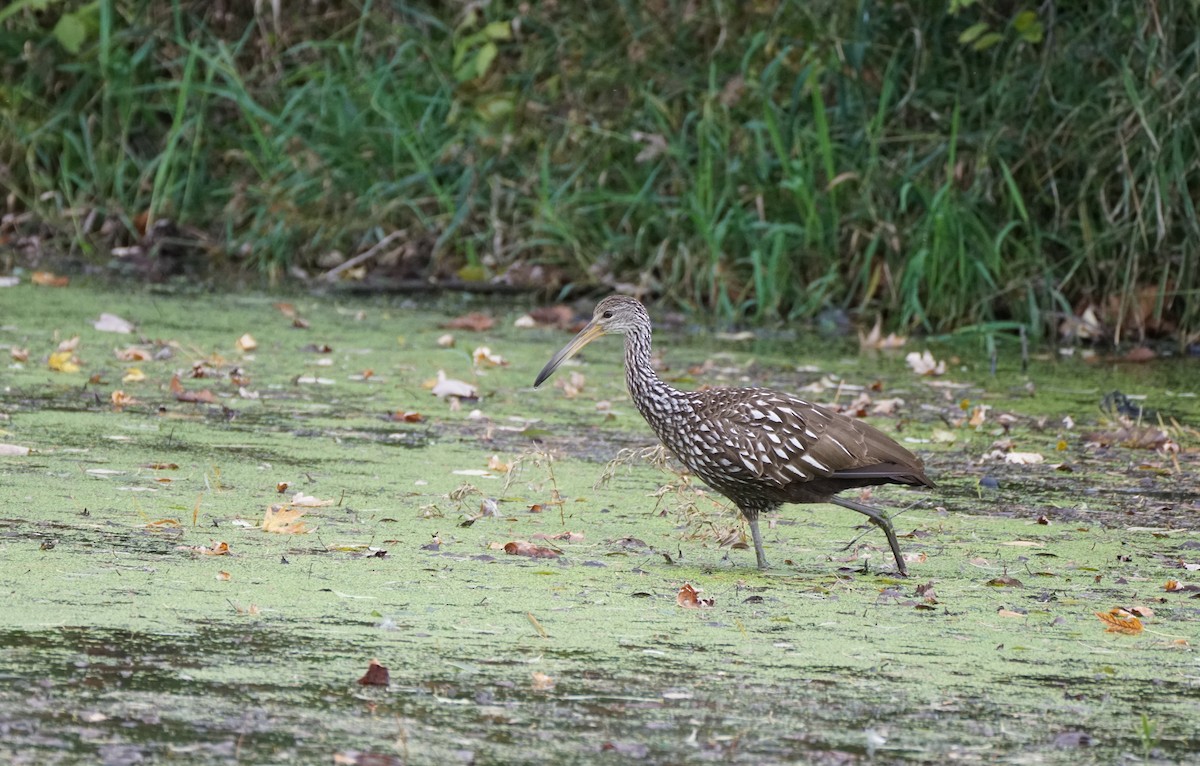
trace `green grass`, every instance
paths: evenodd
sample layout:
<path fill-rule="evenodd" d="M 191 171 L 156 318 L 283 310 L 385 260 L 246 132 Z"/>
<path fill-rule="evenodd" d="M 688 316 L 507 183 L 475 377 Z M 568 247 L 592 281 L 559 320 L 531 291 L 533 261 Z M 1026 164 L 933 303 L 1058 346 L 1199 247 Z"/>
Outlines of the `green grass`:
<path fill-rule="evenodd" d="M 1196 211 L 1200 51 L 1196 4 L 1173 0 L 1146 7 L 1109 0 L 1080 11 L 1006 17 L 985 3 L 960 10 L 835 2 L 531 4 L 496 2 L 470 12 L 437 4 L 343 3 L 278 19 L 242 8 L 218 19 L 207 3 L 104 0 L 94 4 L 62 3 L 39 15 L 23 5 L 0 19 L 0 50 L 8 62 L 0 92 L 0 158 L 10 192 L 8 234 L 40 236 L 44 246 L 102 261 L 110 247 L 137 242 L 146 221 L 165 217 L 183 225 L 218 259 L 278 277 L 294 265 L 310 269 L 330 250 L 353 256 L 400 230 L 409 268 L 421 276 L 498 275 L 517 262 L 557 267 L 566 293 L 631 283 L 682 306 L 706 309 L 727 320 L 765 322 L 811 317 L 829 306 L 889 317 L 893 325 L 938 332 L 1014 321 L 1036 336 L 1053 332 L 1062 314 L 1094 304 L 1118 339 L 1177 330 L 1181 340 L 1200 325 L 1200 225 Z M 87 34 L 77 52 L 66 51 L 54 28 L 67 11 L 84 20 Z"/>

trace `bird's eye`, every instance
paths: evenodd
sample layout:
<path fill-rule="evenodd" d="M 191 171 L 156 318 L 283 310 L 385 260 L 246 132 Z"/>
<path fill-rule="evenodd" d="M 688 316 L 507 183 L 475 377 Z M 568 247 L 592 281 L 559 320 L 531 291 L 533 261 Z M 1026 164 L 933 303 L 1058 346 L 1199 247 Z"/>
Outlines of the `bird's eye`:
<path fill-rule="evenodd" d="M 602 316 L 603 318 L 607 319 L 611 319 L 613 315 L 612 311 L 611 310 L 609 311 L 605 311 Z"/>

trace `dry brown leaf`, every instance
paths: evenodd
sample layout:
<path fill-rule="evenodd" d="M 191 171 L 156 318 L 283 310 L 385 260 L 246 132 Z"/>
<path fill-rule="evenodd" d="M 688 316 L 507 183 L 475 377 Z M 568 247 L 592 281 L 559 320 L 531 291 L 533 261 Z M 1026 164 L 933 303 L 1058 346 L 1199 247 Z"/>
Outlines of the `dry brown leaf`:
<path fill-rule="evenodd" d="M 445 323 L 441 326 L 447 329 L 453 329 L 466 330 L 476 332 L 482 332 L 491 329 L 495 324 L 495 319 L 488 315 L 478 312 L 473 312 L 457 317 Z"/>
<path fill-rule="evenodd" d="M 265 512 L 260 527 L 265 532 L 281 534 L 307 534 L 309 530 L 306 524 L 299 520 L 304 514 L 306 510 L 285 504 L 270 504 Z"/>
<path fill-rule="evenodd" d="M 487 463 L 488 470 L 495 471 L 502 473 L 507 473 L 512 470 L 512 465 L 504 462 L 500 459 L 498 455 L 492 454 Z"/>
<path fill-rule="evenodd" d="M 530 311 L 528 315 L 537 326 L 548 327 L 555 327 L 566 330 L 572 329 L 575 323 L 575 312 L 563 304 L 557 304 L 551 306 L 539 307 Z"/>
<path fill-rule="evenodd" d="M 865 334 L 860 330 L 858 334 L 861 349 L 876 349 L 880 350 L 900 348 L 906 344 L 908 337 L 898 336 L 894 333 L 889 333 L 885 338 L 882 334 L 882 325 L 881 318 L 877 318 L 876 322 L 871 331 Z"/>
<path fill-rule="evenodd" d="M 698 595 L 703 591 L 697 589 L 689 583 L 685 583 L 681 588 L 677 594 L 677 605 L 686 608 L 708 608 L 714 606 L 715 600 L 711 598 L 702 598 Z"/>
<path fill-rule="evenodd" d="M 371 659 L 367 671 L 357 682 L 361 685 L 372 685 L 385 686 L 389 685 L 390 677 L 388 669 L 375 659 Z"/>
<path fill-rule="evenodd" d="M 177 401 L 195 403 L 216 403 L 216 398 L 212 391 L 207 389 L 196 391 L 188 391 L 182 386 L 178 374 L 174 374 L 169 384 L 169 389 Z"/>
<path fill-rule="evenodd" d="M 414 411 L 394 411 L 388 418 L 395 422 L 399 422 L 418 423 L 424 421 L 424 417 L 421 413 Z"/>
<path fill-rule="evenodd" d="M 230 549 L 228 543 L 222 541 L 210 547 L 206 546 L 176 546 L 176 550 L 187 551 L 203 555 L 217 556 L 230 554 Z M 167 519 L 152 524 L 157 524 L 166 525 L 173 522 L 174 525 L 179 526 L 179 521 L 172 519 Z"/>
<path fill-rule="evenodd" d="M 561 556 L 561 552 L 553 549 L 535 545 L 527 541 L 518 540 L 504 544 L 503 549 L 507 554 L 512 555 L 526 556 L 536 558 L 555 558 Z"/>
<path fill-rule="evenodd" d="M 539 533 L 535 533 L 531 535 L 531 539 L 538 540 L 547 540 L 571 542 L 580 542 L 585 538 L 583 533 L 567 531 L 553 534 Z"/>
<path fill-rule="evenodd" d="M 485 346 L 480 346 L 475 349 L 472 355 L 473 362 L 476 367 L 493 366 L 507 366 L 509 362 L 497 354 L 493 353 L 489 347 Z"/>
<path fill-rule="evenodd" d="M 1107 612 L 1095 612 L 1096 616 L 1106 625 L 1106 632 L 1113 632 L 1128 635 L 1135 635 L 1141 633 L 1144 627 L 1139 619 L 1122 609 L 1115 608 Z"/>
<path fill-rule="evenodd" d="M 145 348 L 137 346 L 129 346 L 123 349 L 114 349 L 114 354 L 118 360 L 127 362 L 134 361 L 148 361 L 152 359 L 151 351 Z"/>
<path fill-rule="evenodd" d="M 125 406 L 137 403 L 139 402 L 131 395 L 127 394 L 121 390 L 114 390 L 111 394 L 110 398 L 113 405 L 118 411 Z"/>
<path fill-rule="evenodd" d="M 219 581 L 227 581 L 231 580 L 231 575 L 228 571 L 221 570 L 215 575 L 215 579 Z"/>
<path fill-rule="evenodd" d="M 44 271 L 35 271 L 30 276 L 30 280 L 33 284 L 46 287 L 66 287 L 69 283 L 69 277 L 58 275 L 52 272 Z"/>
<path fill-rule="evenodd" d="M 1029 616 L 1024 613 L 1003 608 L 997 610 L 997 615 L 1002 617 L 1011 618 L 1021 618 Z"/>
<path fill-rule="evenodd" d="M 536 671 L 532 672 L 532 689 L 535 691 L 547 691 L 552 690 L 555 686 L 555 679 L 549 675 Z"/>

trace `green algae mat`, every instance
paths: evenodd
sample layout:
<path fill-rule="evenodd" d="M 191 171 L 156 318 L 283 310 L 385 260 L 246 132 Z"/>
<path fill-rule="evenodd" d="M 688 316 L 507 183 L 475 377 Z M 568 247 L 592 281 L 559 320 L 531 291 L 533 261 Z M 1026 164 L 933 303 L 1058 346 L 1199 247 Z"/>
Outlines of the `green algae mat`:
<path fill-rule="evenodd" d="M 1200 732 L 1200 568 L 1197 361 L 1168 359 L 1140 365 L 1048 349 L 1022 370 L 1019 351 L 1001 345 L 994 370 L 982 343 L 929 348 L 943 375 L 916 375 L 901 353 L 859 353 L 858 344 L 664 330 L 656 340 L 665 375 L 679 386 L 772 385 L 861 414 L 923 456 L 938 490 L 877 489 L 871 501 L 892 512 L 912 576 L 892 577 L 886 541 L 855 514 L 830 506 L 788 506 L 763 525 L 773 570 L 758 572 L 736 513 L 663 461 L 624 391 L 618 338 L 598 342 L 540 391 L 531 381 L 568 332 L 524 317 L 529 306 L 460 297 L 419 305 L 397 299 L 158 294 L 133 290 L 20 286 L 0 289 L 0 678 L 0 758 L 9 763 L 665 763 L 1173 763 L 1192 760 Z"/>

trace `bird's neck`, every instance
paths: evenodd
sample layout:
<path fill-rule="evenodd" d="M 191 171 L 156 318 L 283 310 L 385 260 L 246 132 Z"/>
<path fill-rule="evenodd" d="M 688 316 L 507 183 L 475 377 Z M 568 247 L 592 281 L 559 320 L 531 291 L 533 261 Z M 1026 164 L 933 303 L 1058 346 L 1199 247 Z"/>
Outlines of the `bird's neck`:
<path fill-rule="evenodd" d="M 653 367 L 651 360 L 651 337 L 649 331 L 635 330 L 627 334 L 625 340 L 625 371 L 628 390 L 635 404 L 645 419 L 653 426 L 667 414 L 676 411 L 682 406 L 682 393 L 659 378 Z"/>

